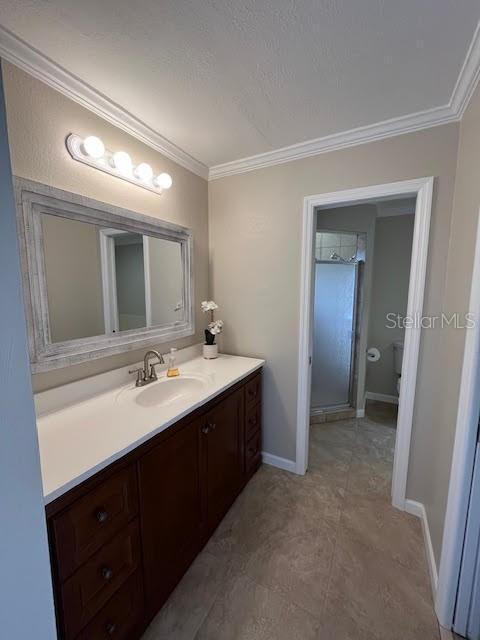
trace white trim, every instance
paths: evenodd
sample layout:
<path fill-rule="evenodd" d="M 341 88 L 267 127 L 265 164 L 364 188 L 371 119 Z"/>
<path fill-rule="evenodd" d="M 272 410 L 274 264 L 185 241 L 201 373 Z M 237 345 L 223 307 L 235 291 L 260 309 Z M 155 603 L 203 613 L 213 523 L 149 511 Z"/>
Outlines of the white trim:
<path fill-rule="evenodd" d="M 476 322 L 474 328 L 466 331 L 463 363 L 458 406 L 452 462 L 439 572 L 439 584 L 435 606 L 436 612 L 441 625 L 451 627 L 453 623 L 454 610 L 460 570 L 461 556 L 465 532 L 471 481 L 473 470 L 480 400 L 478 389 L 480 381 L 480 319 L 480 225 L 477 221 L 476 244 L 469 307 L 469 311 L 474 314 Z"/>
<path fill-rule="evenodd" d="M 116 281 L 116 268 L 114 256 L 114 242 L 113 237 L 115 230 L 111 229 L 101 229 L 99 234 L 102 289 L 103 309 L 105 333 L 110 334 L 119 331 L 118 316 L 118 308 L 116 287 L 113 285 Z"/>
<path fill-rule="evenodd" d="M 402 195 L 417 195 L 407 310 L 407 316 L 416 317 L 422 315 L 428 247 L 432 195 L 434 178 L 428 177 L 417 179 L 304 197 L 301 262 L 299 344 L 298 366 L 296 472 L 303 475 L 307 470 L 310 403 L 312 316 L 313 247 L 315 232 L 315 208 L 347 203 L 349 204 Z M 395 507 L 404 509 L 416 382 L 420 337 L 420 329 L 412 328 L 405 329 L 404 352 L 402 374 L 402 392 L 399 405 L 392 488 L 392 502 Z"/>
<path fill-rule="evenodd" d="M 379 140 L 457 121 L 461 119 L 477 84 L 480 74 L 480 23 L 478 23 L 448 104 L 376 123 L 313 139 L 267 152 L 210 167 L 208 179 L 212 180 L 313 156 Z"/>
<path fill-rule="evenodd" d="M 290 472 L 295 473 L 295 468 L 296 466 L 294 461 L 273 455 L 266 452 L 262 452 L 262 463 L 279 468 Z"/>
<path fill-rule="evenodd" d="M 356 412 L 356 418 L 364 418 L 365 416 L 365 409 L 357 409 Z"/>
<path fill-rule="evenodd" d="M 64 68 L 23 40 L 0 25 L 0 57 L 17 66 L 59 92 L 150 147 L 181 166 L 204 178 L 208 177 L 208 167 L 165 138 L 158 132 L 130 113 L 122 107 Z"/>
<path fill-rule="evenodd" d="M 438 574 L 428 522 L 426 511 L 424 506 L 422 503 L 408 499 L 405 499 L 405 511 L 420 518 L 421 522 L 424 540 L 427 561 L 433 597 L 434 601 L 436 595 L 438 583 Z"/>
<path fill-rule="evenodd" d="M 480 21 L 479 21 L 465 58 L 450 99 L 450 106 L 454 113 L 456 113 L 458 120 L 462 118 L 478 82 L 480 75 Z"/>
<path fill-rule="evenodd" d="M 393 404 L 399 404 L 399 397 L 392 395 L 373 392 L 368 391 L 364 394 L 366 399 Z"/>
<path fill-rule="evenodd" d="M 150 245 L 150 237 L 144 234 L 143 237 L 144 274 L 145 286 L 145 300 L 146 322 L 146 326 L 152 326 L 152 302 L 151 279 Z"/>

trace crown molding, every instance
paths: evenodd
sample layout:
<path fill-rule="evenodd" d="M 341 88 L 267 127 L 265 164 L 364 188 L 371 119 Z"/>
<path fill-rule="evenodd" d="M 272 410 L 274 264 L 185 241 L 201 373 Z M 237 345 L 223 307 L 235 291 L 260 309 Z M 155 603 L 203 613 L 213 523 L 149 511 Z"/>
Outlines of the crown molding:
<path fill-rule="evenodd" d="M 143 122 L 88 84 L 0 25 L 0 57 L 17 66 L 89 110 L 200 177 L 212 180 L 347 148 L 449 123 L 459 121 L 462 117 L 480 78 L 480 22 L 474 34 L 448 104 L 408 115 L 314 139 L 233 161 L 216 165 L 210 168 L 181 149 Z"/>
<path fill-rule="evenodd" d="M 254 170 L 322 154 L 399 135 L 449 123 L 458 120 L 457 116 L 446 106 L 388 120 L 378 123 L 361 127 L 292 145 L 268 152 L 210 167 L 209 180 L 213 180 L 232 175 L 248 172 Z"/>
<path fill-rule="evenodd" d="M 0 58 L 4 59 L 35 77 L 64 95 L 160 153 L 190 171 L 203 178 L 208 178 L 208 167 L 172 143 L 146 124 L 85 82 L 0 25 Z"/>
<path fill-rule="evenodd" d="M 480 78 L 480 21 L 474 34 L 448 104 L 423 111 L 334 134 L 310 140 L 264 153 L 210 167 L 209 174 L 209 181 L 229 176 L 288 162 L 383 139 L 461 120 Z"/>
<path fill-rule="evenodd" d="M 480 76 L 480 23 L 479 21 L 455 85 L 449 104 L 454 113 L 456 113 L 458 119 L 462 118 L 479 80 Z"/>

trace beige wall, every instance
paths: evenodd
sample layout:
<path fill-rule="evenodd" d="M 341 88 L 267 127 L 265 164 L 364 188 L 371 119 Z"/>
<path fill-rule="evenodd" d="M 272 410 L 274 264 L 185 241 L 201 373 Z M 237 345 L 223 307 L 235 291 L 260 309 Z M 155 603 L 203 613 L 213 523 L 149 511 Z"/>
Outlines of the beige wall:
<path fill-rule="evenodd" d="M 381 357 L 378 362 L 367 362 L 366 391 L 397 396 L 397 377 L 394 371 L 394 359 L 393 342 L 404 338 L 404 329 L 396 327 L 390 328 L 386 314 L 394 313 L 405 317 L 407 309 L 410 268 L 414 223 L 414 215 L 401 215 L 389 217 L 377 218 L 375 230 L 375 243 L 373 261 L 373 277 L 371 301 L 369 316 L 368 346 L 380 349 Z"/>
<path fill-rule="evenodd" d="M 194 238 L 195 297 L 197 302 L 208 296 L 208 201 L 206 181 L 178 165 L 12 65 L 3 63 L 12 168 L 14 174 L 141 213 L 184 225 L 192 229 Z M 95 134 L 101 137 L 108 148 L 127 150 L 135 161 L 145 160 L 157 171 L 166 171 L 172 175 L 174 183 L 172 188 L 160 196 L 72 160 L 65 147 L 65 138 L 71 131 L 81 135 Z M 139 359 L 139 351 L 97 360 L 93 362 L 34 376 L 34 389 L 40 390 L 127 364 Z M 182 347 L 202 340 L 203 318 L 197 308 L 196 319 L 197 335 L 176 341 L 175 346 Z M 165 352 L 172 345 L 165 343 L 156 346 Z"/>
<path fill-rule="evenodd" d="M 458 139 L 458 125 L 451 124 L 213 181 L 209 186 L 209 205 L 212 293 L 221 308 L 225 324 L 222 347 L 233 353 L 263 356 L 267 361 L 265 380 L 265 427 L 264 450 L 289 459 L 295 459 L 301 229 L 303 198 L 308 195 L 432 175 L 436 177 L 431 224 L 424 309 L 426 313 L 437 314 L 442 309 L 453 199 Z M 413 429 L 412 452 L 408 483 L 408 496 L 426 504 L 428 514 L 437 514 L 432 521 L 437 558 L 442 528 L 441 515 L 444 510 L 445 484 L 451 453 L 451 425 L 442 420 L 439 402 L 447 378 L 441 366 L 440 351 L 443 337 L 439 329 L 422 333 Z M 433 470 L 440 458 L 444 467 Z M 438 491 L 431 486 L 436 483 L 442 488 Z M 432 477 L 438 472 L 442 478 Z"/>
<path fill-rule="evenodd" d="M 317 230 L 324 230 L 331 229 L 362 232 L 366 234 L 365 260 L 365 267 L 363 275 L 362 299 L 362 316 L 360 324 L 360 333 L 356 347 L 355 383 L 354 387 L 355 397 L 355 407 L 363 410 L 365 402 L 366 368 L 367 363 L 366 358 L 369 325 L 368 320 L 370 313 L 373 267 L 373 260 L 375 237 L 375 226 L 377 211 L 376 205 L 368 204 L 361 204 L 353 206 L 339 207 L 327 210 L 319 209 L 317 213 Z"/>
<path fill-rule="evenodd" d="M 465 330 L 448 328 L 442 331 L 442 359 L 438 371 L 439 382 L 432 399 L 438 406 L 438 421 L 421 432 L 423 449 L 431 440 L 435 442 L 427 474 L 421 471 L 420 447 L 412 451 L 412 465 L 411 482 L 427 497 L 426 504 L 433 544 L 437 560 L 440 556 L 452 453 L 458 405 L 458 398 L 465 339 Z M 479 178 L 480 156 L 480 84 L 466 111 L 461 124 L 453 210 L 444 301 L 444 310 L 448 315 L 455 312 L 464 313 L 468 310 L 480 200 L 480 182 Z"/>

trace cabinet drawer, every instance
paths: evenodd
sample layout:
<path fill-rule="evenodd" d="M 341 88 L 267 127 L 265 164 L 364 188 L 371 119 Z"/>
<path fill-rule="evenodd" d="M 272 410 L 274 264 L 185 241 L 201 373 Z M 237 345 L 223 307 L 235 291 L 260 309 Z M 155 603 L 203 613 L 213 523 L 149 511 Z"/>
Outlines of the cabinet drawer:
<path fill-rule="evenodd" d="M 246 409 L 248 409 L 261 401 L 262 381 L 261 374 L 259 374 L 250 381 L 245 385 L 245 403 Z"/>
<path fill-rule="evenodd" d="M 131 466 L 113 475 L 85 496 L 77 500 L 64 512 L 53 518 L 52 522 L 59 576 L 62 582 L 118 531 L 124 527 L 137 512 L 138 508 L 138 501 L 135 468 Z"/>
<path fill-rule="evenodd" d="M 115 594 L 79 635 L 76 640 L 105 640 L 111 638 L 115 640 L 127 640 L 141 619 L 143 611 L 143 592 L 140 571 L 137 571 Z"/>
<path fill-rule="evenodd" d="M 135 521 L 103 547 L 78 569 L 76 573 L 65 582 L 61 589 L 61 597 L 66 624 L 67 638 L 74 638 L 78 633 L 137 569 L 140 561 L 139 538 L 138 523 Z"/>
<path fill-rule="evenodd" d="M 246 473 L 248 473 L 258 465 L 260 461 L 261 457 L 261 433 L 259 430 L 254 436 L 249 439 L 246 445 L 245 459 Z"/>
<path fill-rule="evenodd" d="M 245 424 L 246 436 L 247 442 L 261 427 L 261 405 L 258 404 L 254 406 L 249 408 L 246 413 L 246 420 Z"/>

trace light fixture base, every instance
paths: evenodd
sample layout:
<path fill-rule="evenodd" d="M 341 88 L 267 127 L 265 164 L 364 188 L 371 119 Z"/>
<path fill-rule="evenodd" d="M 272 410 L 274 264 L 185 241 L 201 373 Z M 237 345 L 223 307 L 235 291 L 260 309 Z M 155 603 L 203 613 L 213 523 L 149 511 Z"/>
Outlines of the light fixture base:
<path fill-rule="evenodd" d="M 165 191 L 160 187 L 155 186 L 153 180 L 148 182 L 135 177 L 134 172 L 134 166 L 130 175 L 125 173 L 117 169 L 112 162 L 113 152 L 107 149 L 102 157 L 97 159 L 89 156 L 84 152 L 82 144 L 84 139 L 77 134 L 71 133 L 66 137 L 66 146 L 69 153 L 73 159 L 126 181 L 160 195 Z"/>

